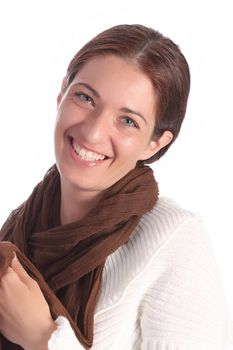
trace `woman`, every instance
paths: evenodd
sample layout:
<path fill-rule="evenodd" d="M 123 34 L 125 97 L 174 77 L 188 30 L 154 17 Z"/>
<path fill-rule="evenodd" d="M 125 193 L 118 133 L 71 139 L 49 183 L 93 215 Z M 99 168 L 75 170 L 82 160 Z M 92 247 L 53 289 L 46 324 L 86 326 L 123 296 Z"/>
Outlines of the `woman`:
<path fill-rule="evenodd" d="M 55 145 L 56 165 L 50 169 L 41 183 L 37 185 L 29 199 L 13 212 L 4 225 L 1 232 L 1 240 L 13 242 L 18 248 L 11 264 L 1 278 L 0 295 L 0 332 L 9 340 L 28 350 L 51 349 L 128 349 L 191 350 L 226 349 L 232 334 L 231 323 L 216 269 L 210 243 L 198 217 L 167 199 L 158 199 L 158 188 L 151 169 L 144 165 L 160 158 L 177 137 L 184 117 L 189 92 L 190 78 L 188 64 L 177 46 L 170 40 L 154 30 L 138 25 L 122 25 L 108 29 L 93 39 L 82 48 L 71 61 L 57 101 L 58 111 L 55 129 Z M 27 266 L 27 272 L 20 263 L 17 255 L 22 263 L 25 255 L 33 264 L 32 268 L 40 271 L 47 284 L 53 290 L 52 297 L 61 301 L 68 314 L 54 318 L 49 302 Z M 11 344 L 8 349 L 18 348 Z"/>

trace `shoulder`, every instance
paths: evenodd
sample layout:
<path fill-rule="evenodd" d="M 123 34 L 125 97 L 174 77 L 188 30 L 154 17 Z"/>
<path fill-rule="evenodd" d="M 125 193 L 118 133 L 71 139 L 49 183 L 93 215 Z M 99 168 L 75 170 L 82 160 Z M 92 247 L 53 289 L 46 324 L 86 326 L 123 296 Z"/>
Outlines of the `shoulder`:
<path fill-rule="evenodd" d="M 199 215 L 181 207 L 178 203 L 171 199 L 166 197 L 162 197 L 158 199 L 158 200 L 154 208 L 143 216 L 140 221 L 136 231 L 145 230 L 150 231 L 155 238 L 157 235 L 157 239 L 163 241 L 169 238 L 176 229 L 182 225 L 190 221 L 193 222 L 201 222 L 202 220 Z"/>
<path fill-rule="evenodd" d="M 183 208 L 173 200 L 164 197 L 159 199 L 152 210 L 143 215 L 139 223 L 126 244 L 122 246 L 109 256 L 106 262 L 105 267 L 106 273 L 112 274 L 110 270 L 115 270 L 113 271 L 124 269 L 123 278 L 132 278 L 136 275 L 149 263 L 151 259 L 158 256 L 167 247 L 177 245 L 176 249 L 180 249 L 180 242 L 187 246 L 190 246 L 190 240 L 197 240 L 201 237 L 208 236 L 202 224 L 202 220 L 200 216 Z"/>
<path fill-rule="evenodd" d="M 193 236 L 202 234 L 201 221 L 200 217 L 180 207 L 177 203 L 170 199 L 166 198 L 160 198 L 152 210 L 143 216 L 127 244 L 123 245 L 107 258 L 104 269 L 102 284 L 102 289 L 100 299 L 100 304 L 110 303 L 120 299 L 127 288 L 140 276 L 146 271 L 153 274 L 153 278 L 149 277 L 148 284 L 155 278 L 154 267 L 155 262 L 157 266 L 156 271 L 162 274 L 162 270 L 159 267 L 160 264 L 172 264 L 172 256 L 181 255 L 183 250 L 187 251 L 187 246 L 191 251 L 190 244 L 190 239 L 197 240 Z"/>
<path fill-rule="evenodd" d="M 157 202 L 153 209 L 144 215 L 141 219 L 135 231 L 131 237 L 131 242 L 135 247 L 142 244 L 143 239 L 143 249 L 142 253 L 147 256 L 150 256 L 157 253 L 158 250 L 172 240 L 178 240 L 181 236 L 181 232 L 186 231 L 185 242 L 188 243 L 188 234 L 196 238 L 200 235 L 202 236 L 205 230 L 203 226 L 203 220 L 199 214 L 190 212 L 189 210 L 183 208 L 173 200 L 169 198 L 162 197 Z"/>
<path fill-rule="evenodd" d="M 149 283 L 158 283 L 158 280 L 163 280 L 165 284 L 172 284 L 177 282 L 186 289 L 185 283 L 190 284 L 190 280 L 201 285 L 204 279 L 208 279 L 216 291 L 218 290 L 221 295 L 222 289 L 214 252 L 209 233 L 206 229 L 202 218 L 199 214 L 190 212 L 189 210 L 183 208 L 178 204 L 172 200 L 167 198 L 161 198 L 152 210 L 143 216 L 137 228 L 131 238 L 133 248 L 126 252 L 133 255 L 139 270 L 147 270 Z"/>

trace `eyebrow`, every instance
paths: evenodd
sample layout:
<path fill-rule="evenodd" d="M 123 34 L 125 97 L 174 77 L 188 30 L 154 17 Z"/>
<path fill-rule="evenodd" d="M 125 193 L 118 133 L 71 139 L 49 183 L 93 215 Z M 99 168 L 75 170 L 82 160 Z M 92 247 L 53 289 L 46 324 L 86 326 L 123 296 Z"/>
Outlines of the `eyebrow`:
<path fill-rule="evenodd" d="M 73 85 L 75 86 L 80 85 L 85 87 L 92 92 L 95 97 L 100 98 L 100 96 L 98 92 L 92 87 L 88 84 L 83 82 L 79 82 Z"/>
<path fill-rule="evenodd" d="M 134 114 L 142 118 L 147 125 L 147 122 L 143 115 L 140 113 L 130 109 L 126 107 L 124 107 L 120 109 L 121 111 L 127 113 Z"/>
<path fill-rule="evenodd" d="M 74 86 L 80 85 L 85 87 L 90 91 L 92 92 L 94 96 L 100 99 L 100 95 L 99 94 L 93 87 L 86 83 L 82 82 L 77 82 L 79 83 L 74 84 Z M 147 125 L 147 122 L 145 118 L 142 114 L 131 109 L 126 107 L 123 107 L 119 110 L 125 113 L 128 113 L 136 115 L 142 118 Z"/>

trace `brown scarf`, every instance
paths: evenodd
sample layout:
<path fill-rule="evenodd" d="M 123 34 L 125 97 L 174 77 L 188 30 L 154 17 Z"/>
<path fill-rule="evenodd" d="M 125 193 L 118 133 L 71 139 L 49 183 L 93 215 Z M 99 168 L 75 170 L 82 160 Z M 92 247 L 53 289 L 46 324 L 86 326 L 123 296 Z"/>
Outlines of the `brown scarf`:
<path fill-rule="evenodd" d="M 147 166 L 137 167 L 104 192 L 102 199 L 82 220 L 61 226 L 60 221 L 60 177 L 57 169 L 54 165 L 46 175 L 43 181 L 36 186 L 28 200 L 12 213 L 3 226 L 0 235 L 0 240 L 11 241 L 14 245 L 0 242 L 0 269 L 3 273 L 10 264 L 15 250 L 20 261 L 32 277 L 37 280 L 50 307 L 53 319 L 60 315 L 67 317 L 71 324 L 80 343 L 86 348 L 91 348 L 93 341 L 93 321 L 95 308 L 100 288 L 102 272 L 106 258 L 118 248 L 128 241 L 131 234 L 137 225 L 142 215 L 152 209 L 158 199 L 158 188 L 153 176 L 152 170 Z M 11 343 L 0 335 L 0 350 L 14 350 L 21 348 Z"/>

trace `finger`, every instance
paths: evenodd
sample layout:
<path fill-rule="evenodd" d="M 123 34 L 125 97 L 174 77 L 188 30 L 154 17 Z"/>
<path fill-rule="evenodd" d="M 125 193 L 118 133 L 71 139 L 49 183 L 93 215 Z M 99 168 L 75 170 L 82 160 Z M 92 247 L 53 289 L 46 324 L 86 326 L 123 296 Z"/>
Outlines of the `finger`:
<path fill-rule="evenodd" d="M 14 254 L 14 258 L 12 260 L 11 267 L 17 274 L 21 281 L 27 285 L 30 284 L 32 279 L 31 278 L 21 264 L 18 259 L 15 253 Z"/>

